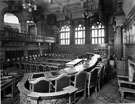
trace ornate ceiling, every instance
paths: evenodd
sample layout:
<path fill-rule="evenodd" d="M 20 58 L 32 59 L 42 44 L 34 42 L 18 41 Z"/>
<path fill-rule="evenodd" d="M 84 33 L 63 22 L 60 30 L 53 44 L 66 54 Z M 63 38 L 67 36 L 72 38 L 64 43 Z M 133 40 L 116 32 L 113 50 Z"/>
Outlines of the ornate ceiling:
<path fill-rule="evenodd" d="M 75 12 L 78 11 L 84 11 L 84 2 L 89 2 L 90 6 L 92 3 L 92 5 L 96 3 L 97 5 L 99 1 L 100 0 L 2 0 L 5 2 L 13 2 L 11 1 L 16 2 L 13 4 L 17 4 L 15 5 L 26 2 L 28 3 L 29 2 L 34 3 L 38 6 L 41 6 L 43 9 L 49 13 L 51 13 L 56 14 L 61 13 L 65 11 Z"/>
<path fill-rule="evenodd" d="M 30 1 L 32 4 L 36 4 L 38 8 L 37 9 L 37 10 L 34 15 L 49 14 L 54 14 L 58 16 L 56 17 L 60 17 L 64 15 L 65 16 L 67 16 L 68 13 L 75 17 L 75 18 L 77 17 L 78 19 L 79 15 L 81 18 L 82 16 L 85 12 L 87 16 L 89 14 L 87 14 L 88 12 L 91 17 L 96 15 L 100 17 L 104 15 L 104 18 L 107 18 L 108 15 L 113 15 L 114 11 L 116 10 L 116 6 L 118 1 L 123 1 L 121 0 L 4 0 L 2 1 L 9 3 L 7 4 L 11 4 L 14 8 L 15 5 L 19 5 L 22 6 L 24 2 L 28 4 Z"/>

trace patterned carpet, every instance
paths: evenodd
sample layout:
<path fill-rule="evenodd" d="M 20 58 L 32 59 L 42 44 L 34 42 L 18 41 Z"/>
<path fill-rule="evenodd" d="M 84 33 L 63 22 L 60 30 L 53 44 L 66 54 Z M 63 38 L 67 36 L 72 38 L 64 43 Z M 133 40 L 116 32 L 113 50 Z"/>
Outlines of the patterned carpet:
<path fill-rule="evenodd" d="M 113 74 L 112 78 L 105 84 L 97 94 L 97 97 L 95 93 L 94 93 L 89 97 L 87 99 L 83 100 L 83 98 L 76 104 L 122 104 L 124 103 L 120 103 L 120 94 L 118 90 L 118 85 L 117 81 L 116 74 Z M 135 104 L 135 102 L 129 100 L 125 100 L 125 103 L 124 104 L 126 103 Z"/>
<path fill-rule="evenodd" d="M 94 93 L 89 97 L 88 98 L 84 100 L 81 100 L 77 103 L 80 104 L 104 104 L 115 103 L 119 103 L 120 101 L 120 96 L 118 92 L 118 89 L 117 78 L 114 78 L 112 79 L 102 87 L 102 88 L 97 94 L 97 95 Z"/>

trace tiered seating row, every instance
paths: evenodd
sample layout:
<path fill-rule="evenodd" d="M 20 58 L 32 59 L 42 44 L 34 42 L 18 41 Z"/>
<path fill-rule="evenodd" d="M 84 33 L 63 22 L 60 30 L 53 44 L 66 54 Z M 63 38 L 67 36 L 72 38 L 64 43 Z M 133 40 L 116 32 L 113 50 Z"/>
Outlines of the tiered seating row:
<path fill-rule="evenodd" d="M 26 56 L 18 57 L 10 59 L 2 60 L 4 59 L 0 60 L 0 64 L 1 68 L 0 66 L 1 69 L 5 69 L 16 65 L 16 63 L 21 62 L 32 61 L 36 60 L 37 61 L 45 61 L 45 60 L 49 62 L 60 62 L 58 63 L 62 62 L 60 63 L 68 62 L 75 58 L 76 57 L 72 54 L 59 54 L 52 53 L 48 54 L 39 54 Z"/>

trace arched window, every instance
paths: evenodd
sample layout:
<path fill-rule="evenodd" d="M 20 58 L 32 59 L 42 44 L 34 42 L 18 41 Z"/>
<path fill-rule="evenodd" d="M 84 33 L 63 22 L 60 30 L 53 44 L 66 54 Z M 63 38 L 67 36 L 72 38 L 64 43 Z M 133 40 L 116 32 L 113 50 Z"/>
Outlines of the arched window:
<path fill-rule="evenodd" d="M 9 27 L 16 29 L 18 29 L 20 32 L 20 24 L 18 18 L 18 17 L 11 13 L 5 13 L 4 16 L 4 24 Z"/>
<path fill-rule="evenodd" d="M 80 24 L 80 25 L 75 28 L 75 44 L 79 44 L 77 45 L 81 44 L 85 44 L 85 27 Z"/>
<path fill-rule="evenodd" d="M 105 29 L 103 25 L 101 23 L 97 22 L 98 23 L 93 24 L 91 28 L 92 32 L 92 44 L 104 44 L 105 42 Z"/>
<path fill-rule="evenodd" d="M 68 26 L 62 26 L 60 30 L 60 45 L 69 45 L 70 43 L 70 27 Z"/>

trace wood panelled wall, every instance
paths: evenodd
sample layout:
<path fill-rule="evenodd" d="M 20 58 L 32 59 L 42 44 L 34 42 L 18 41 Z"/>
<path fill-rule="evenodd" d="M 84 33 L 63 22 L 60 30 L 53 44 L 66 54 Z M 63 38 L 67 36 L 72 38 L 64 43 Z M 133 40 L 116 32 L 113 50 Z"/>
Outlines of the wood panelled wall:
<path fill-rule="evenodd" d="M 135 0 L 123 0 L 123 8 L 126 18 L 124 24 L 123 31 L 124 29 L 123 33 L 124 47 L 125 48 L 123 48 L 125 60 L 124 59 L 125 63 L 125 75 L 128 75 L 129 66 L 128 65 L 128 60 L 130 55 L 131 57 L 135 58 L 135 23 L 134 25 L 135 21 Z"/>

